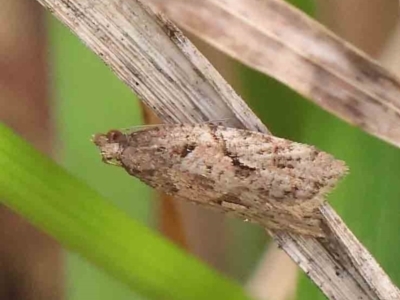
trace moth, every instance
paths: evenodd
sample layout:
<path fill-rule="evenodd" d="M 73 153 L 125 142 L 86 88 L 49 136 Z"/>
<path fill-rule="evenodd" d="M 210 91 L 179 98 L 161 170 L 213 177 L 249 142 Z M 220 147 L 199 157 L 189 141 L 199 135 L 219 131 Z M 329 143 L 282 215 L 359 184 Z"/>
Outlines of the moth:
<path fill-rule="evenodd" d="M 345 163 L 324 152 L 318 150 L 314 147 L 257 132 L 208 124 L 200 125 L 159 125 L 128 132 L 113 130 L 105 134 L 98 134 L 93 137 L 93 141 L 99 149 L 104 162 L 124 168 L 128 174 L 136 177 L 153 188 L 178 198 L 233 214 L 251 222 L 257 223 L 274 231 L 286 231 L 316 237 L 325 236 L 320 224 L 321 218 L 318 208 L 325 200 L 324 195 L 330 191 L 347 171 Z"/>

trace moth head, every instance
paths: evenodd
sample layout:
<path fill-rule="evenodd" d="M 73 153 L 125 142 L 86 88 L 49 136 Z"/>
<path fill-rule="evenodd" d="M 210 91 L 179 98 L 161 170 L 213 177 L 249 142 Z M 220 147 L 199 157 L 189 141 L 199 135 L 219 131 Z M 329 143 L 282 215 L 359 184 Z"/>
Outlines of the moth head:
<path fill-rule="evenodd" d="M 124 149 L 124 145 L 126 141 L 126 136 L 121 132 L 117 130 L 111 130 L 105 134 L 97 134 L 93 136 L 92 140 L 99 149 L 102 157 L 103 162 L 113 165 L 121 166 L 120 156 Z"/>

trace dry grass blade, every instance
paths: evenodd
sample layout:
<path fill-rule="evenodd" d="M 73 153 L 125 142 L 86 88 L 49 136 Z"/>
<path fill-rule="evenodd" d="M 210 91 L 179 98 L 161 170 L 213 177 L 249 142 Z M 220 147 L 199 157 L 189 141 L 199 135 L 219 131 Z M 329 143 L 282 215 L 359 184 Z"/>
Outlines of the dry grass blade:
<path fill-rule="evenodd" d="M 227 118 L 232 126 L 244 127 L 262 131 L 267 130 L 259 119 L 245 117 L 253 113 L 244 102 L 221 77 L 221 76 L 172 23 L 160 16 L 155 14 L 138 1 L 96 1 L 92 0 L 74 1 L 68 1 L 38 0 L 68 26 L 73 29 L 82 40 L 112 68 L 119 78 L 135 91 L 142 101 L 166 122 L 173 123 L 192 123 Z"/>
<path fill-rule="evenodd" d="M 400 144 L 400 81 L 374 61 L 358 50 L 342 40 L 300 11 L 281 0 L 206 0 L 201 2 L 192 0 L 174 0 L 173 5 L 163 6 L 162 1 L 152 0 L 165 10 L 178 24 L 209 42 L 217 48 L 249 66 L 273 77 L 289 86 L 320 106 L 352 124 L 399 147 Z"/>
<path fill-rule="evenodd" d="M 227 84 L 215 70 L 181 33 L 173 24 L 153 12 L 137 0 L 38 0 L 68 26 L 95 52 L 110 66 L 119 77 L 138 94 L 143 101 L 155 111 L 160 118 L 167 122 L 200 122 L 212 119 L 230 118 L 230 125 L 266 132 L 268 131 L 242 100 Z M 324 237 L 314 238 L 282 233 L 271 233 L 281 246 L 321 289 L 329 298 L 338 300 L 347 299 L 400 299 L 400 293 L 369 253 L 350 232 L 330 206 L 324 205 L 321 209 L 322 226 L 325 233 Z M 298 66 L 282 62 L 282 67 L 286 72 Z M 198 2 L 199 15 L 192 18 L 200 20 L 203 10 L 199 10 L 202 2 Z M 297 75 L 307 79 L 307 73 Z M 254 2 L 249 0 L 248 6 Z"/>

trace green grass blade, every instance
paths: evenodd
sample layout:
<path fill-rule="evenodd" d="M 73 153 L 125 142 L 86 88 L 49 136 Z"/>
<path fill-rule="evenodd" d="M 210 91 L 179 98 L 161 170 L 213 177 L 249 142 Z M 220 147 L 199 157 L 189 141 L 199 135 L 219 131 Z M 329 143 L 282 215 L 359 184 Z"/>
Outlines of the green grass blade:
<path fill-rule="evenodd" d="M 57 239 L 62 245 L 77 252 L 108 272 L 117 279 L 129 285 L 132 290 L 150 299 L 249 299 L 241 287 L 220 276 L 203 265 L 195 259 L 185 254 L 165 239 L 138 223 L 110 204 L 85 184 L 72 176 L 50 160 L 35 150 L 5 126 L 0 124 L 0 198 L 3 203 L 16 211 L 37 226 Z"/>

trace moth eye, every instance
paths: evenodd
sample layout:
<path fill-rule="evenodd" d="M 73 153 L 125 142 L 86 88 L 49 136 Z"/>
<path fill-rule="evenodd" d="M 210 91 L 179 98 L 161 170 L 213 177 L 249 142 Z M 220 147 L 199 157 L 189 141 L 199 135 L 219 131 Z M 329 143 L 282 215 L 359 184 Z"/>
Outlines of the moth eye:
<path fill-rule="evenodd" d="M 120 142 L 126 139 L 123 133 L 117 130 L 111 130 L 106 134 L 107 138 L 110 143 L 115 142 Z"/>

